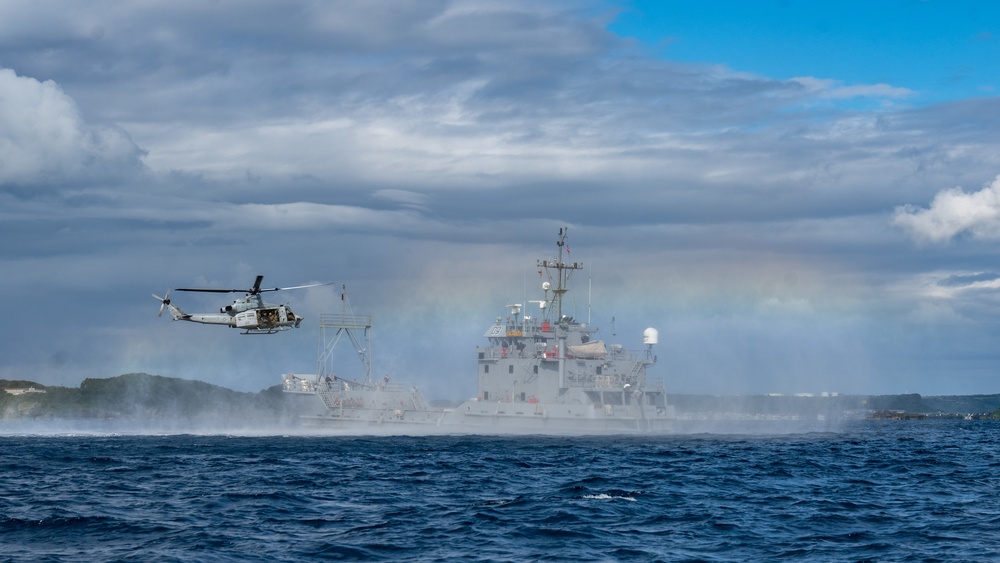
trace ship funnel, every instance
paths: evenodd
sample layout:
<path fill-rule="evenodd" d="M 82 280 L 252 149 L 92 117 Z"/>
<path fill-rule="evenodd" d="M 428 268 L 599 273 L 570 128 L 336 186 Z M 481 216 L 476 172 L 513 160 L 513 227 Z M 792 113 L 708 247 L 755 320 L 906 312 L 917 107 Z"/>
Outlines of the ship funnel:
<path fill-rule="evenodd" d="M 643 333 L 643 343 L 647 345 L 653 345 L 658 344 L 658 331 L 654 328 L 651 327 L 646 329 Z"/>

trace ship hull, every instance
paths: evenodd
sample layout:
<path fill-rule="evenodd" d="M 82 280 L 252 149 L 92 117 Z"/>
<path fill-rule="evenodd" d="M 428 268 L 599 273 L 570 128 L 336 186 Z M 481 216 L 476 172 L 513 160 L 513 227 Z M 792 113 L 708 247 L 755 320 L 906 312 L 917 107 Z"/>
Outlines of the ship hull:
<path fill-rule="evenodd" d="M 320 429 L 353 433 L 416 434 L 570 434 L 574 435 L 647 433 L 656 434 L 672 433 L 674 420 L 671 410 L 661 410 L 655 413 L 617 412 L 594 405 L 574 405 L 531 403 L 487 403 L 480 401 L 467 401 L 451 409 L 410 409 L 381 406 L 364 407 L 352 406 L 327 407 L 321 399 L 314 395 L 300 394 L 300 422 L 305 429 Z"/>

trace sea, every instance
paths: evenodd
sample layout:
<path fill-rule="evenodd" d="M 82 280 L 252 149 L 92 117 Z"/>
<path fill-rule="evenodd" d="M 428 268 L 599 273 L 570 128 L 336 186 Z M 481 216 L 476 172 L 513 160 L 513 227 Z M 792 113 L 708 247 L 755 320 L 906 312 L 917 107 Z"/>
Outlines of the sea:
<path fill-rule="evenodd" d="M 486 435 L 393 436 L 328 435 L 136 434 L 125 432 L 0 432 L 0 560 L 9 561 L 717 561 L 1000 561 L 1000 422 L 972 420 L 858 421 L 824 432 L 596 436 Z"/>

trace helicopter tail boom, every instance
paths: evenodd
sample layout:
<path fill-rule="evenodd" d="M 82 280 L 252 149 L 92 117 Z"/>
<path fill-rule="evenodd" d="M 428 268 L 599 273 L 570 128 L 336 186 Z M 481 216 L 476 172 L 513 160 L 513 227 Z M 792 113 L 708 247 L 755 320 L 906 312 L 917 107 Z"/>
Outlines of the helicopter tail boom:
<path fill-rule="evenodd" d="M 184 312 L 178 307 L 172 304 L 169 295 L 170 291 L 168 290 L 163 298 L 154 294 L 151 296 L 161 302 L 158 316 L 162 316 L 163 308 L 167 308 L 174 320 L 185 320 L 190 318 L 190 315 Z"/>

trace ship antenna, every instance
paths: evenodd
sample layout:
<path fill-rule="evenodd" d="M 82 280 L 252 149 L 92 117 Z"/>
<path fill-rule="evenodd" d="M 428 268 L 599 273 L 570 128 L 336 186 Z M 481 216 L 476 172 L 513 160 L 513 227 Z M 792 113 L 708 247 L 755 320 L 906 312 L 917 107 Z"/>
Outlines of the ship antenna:
<path fill-rule="evenodd" d="M 566 244 L 566 238 L 568 234 L 568 228 L 560 228 L 559 233 L 559 238 L 556 243 L 558 248 L 558 257 L 555 261 L 549 260 L 538 260 L 538 266 L 544 268 L 554 268 L 557 272 L 557 287 L 553 289 L 554 295 L 553 300 L 556 306 L 556 322 L 563 322 L 562 303 L 564 294 L 569 291 L 568 282 L 571 273 L 575 270 L 583 268 L 583 264 L 575 262 L 572 263 L 564 262 L 563 257 L 563 250 L 566 246 L 566 255 L 570 253 L 569 247 Z"/>
<path fill-rule="evenodd" d="M 346 315 L 346 307 L 347 309 L 346 300 L 346 285 L 345 283 L 342 287 L 341 302 L 342 300 L 342 314 Z"/>
<path fill-rule="evenodd" d="M 521 330 L 526 332 L 527 326 L 528 316 L 527 312 L 528 310 L 527 287 L 527 270 L 523 270 L 522 300 L 521 303 L 523 303 L 525 307 L 525 314 L 522 320 L 522 325 Z"/>

